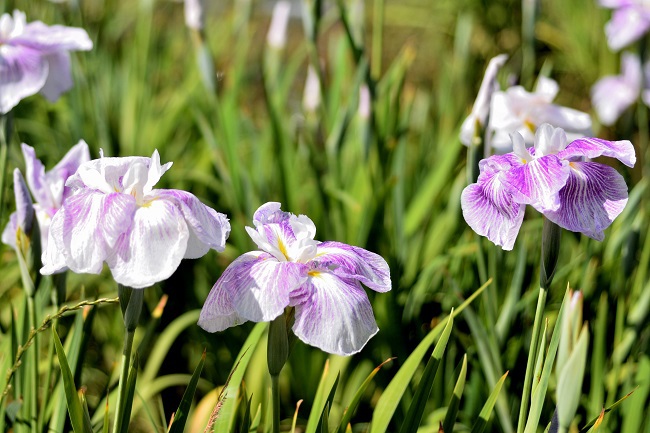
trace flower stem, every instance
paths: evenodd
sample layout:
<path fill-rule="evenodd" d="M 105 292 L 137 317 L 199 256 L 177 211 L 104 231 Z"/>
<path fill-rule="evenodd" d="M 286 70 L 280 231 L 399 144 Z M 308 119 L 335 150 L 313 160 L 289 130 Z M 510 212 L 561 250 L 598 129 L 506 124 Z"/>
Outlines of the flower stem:
<path fill-rule="evenodd" d="M 273 427 L 272 432 L 275 433 L 280 433 L 280 405 L 279 382 L 279 375 L 272 375 L 271 378 L 272 400 L 272 422 Z"/>
<path fill-rule="evenodd" d="M 120 374 L 118 389 L 118 399 L 116 405 L 113 433 L 117 433 L 121 432 L 125 421 L 128 423 L 128 420 L 124 420 L 122 419 L 125 411 L 126 383 L 129 369 L 134 335 L 135 331 L 125 330 L 125 335 L 122 358 L 122 368 Z"/>
<path fill-rule="evenodd" d="M 32 432 L 37 432 L 38 404 L 39 373 L 38 368 L 38 359 L 39 361 L 38 351 L 39 347 L 38 343 L 38 339 L 35 335 L 33 347 L 31 351 L 31 357 L 32 371 L 31 373 L 32 377 L 30 381 L 31 385 L 30 412 L 29 424 L 30 424 Z M 35 301 L 33 295 L 27 295 L 27 303 L 30 326 L 33 331 L 37 328 L 36 314 Z"/>

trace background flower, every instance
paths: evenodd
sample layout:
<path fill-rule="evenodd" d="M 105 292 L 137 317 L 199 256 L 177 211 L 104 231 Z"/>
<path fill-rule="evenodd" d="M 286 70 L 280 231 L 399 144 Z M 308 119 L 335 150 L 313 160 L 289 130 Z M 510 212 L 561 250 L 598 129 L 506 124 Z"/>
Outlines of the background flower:
<path fill-rule="evenodd" d="M 15 10 L 12 16 L 6 13 L 0 17 L 0 91 L 0 113 L 6 113 L 19 103 L 21 99 L 39 92 L 53 102 L 64 92 L 72 87 L 69 50 L 90 50 L 93 45 L 85 30 L 57 25 L 48 26 L 38 20 L 27 24 L 25 13 Z"/>
<path fill-rule="evenodd" d="M 641 91 L 643 79 L 640 58 L 635 54 L 626 52 L 622 54 L 621 65 L 621 75 L 602 77 L 593 87 L 591 93 L 592 103 L 600 121 L 605 125 L 609 126 L 613 125 L 623 112 L 638 100 Z"/>
<path fill-rule="evenodd" d="M 73 191 L 52 220 L 42 274 L 50 274 L 66 266 L 75 272 L 100 273 L 105 261 L 111 270 L 116 283 L 135 288 L 146 287 L 169 277 L 176 269 L 183 258 L 197 258 L 203 256 L 210 248 L 222 251 L 231 228 L 226 217 L 203 204 L 190 193 L 178 190 L 157 190 L 152 188 L 172 163 L 160 164 L 159 154 L 156 150 L 151 157 L 101 158 L 82 164 L 75 175 L 71 176 L 66 183 Z"/>
<path fill-rule="evenodd" d="M 314 240 L 315 226 L 309 218 L 303 215 L 296 216 L 280 210 L 280 203 L 271 202 L 259 207 L 254 216 L 255 229 L 247 227 L 248 233 L 261 250 L 247 253 L 236 259 L 224 272 L 213 287 L 201 311 L 199 326 L 210 332 L 220 331 L 247 321 L 270 321 L 282 314 L 286 307 L 295 307 L 295 320 L 292 330 L 302 341 L 330 353 L 348 355 L 358 352 L 378 330 L 369 300 L 360 283 L 378 292 L 385 292 L 392 289 L 388 266 L 383 258 L 364 249 L 336 242 L 319 242 Z"/>
<path fill-rule="evenodd" d="M 641 38 L 650 28 L 650 6 L 646 0 L 600 0 L 600 4 L 605 7 L 614 9 L 612 18 L 606 25 L 605 30 L 609 46 L 612 50 L 617 51 L 624 47 Z"/>

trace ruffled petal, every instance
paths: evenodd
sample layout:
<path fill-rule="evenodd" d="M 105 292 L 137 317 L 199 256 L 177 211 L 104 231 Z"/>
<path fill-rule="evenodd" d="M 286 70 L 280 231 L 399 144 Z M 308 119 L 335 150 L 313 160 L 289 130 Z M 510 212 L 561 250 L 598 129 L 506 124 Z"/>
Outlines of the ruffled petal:
<path fill-rule="evenodd" d="M 561 207 L 556 211 L 543 213 L 546 217 L 558 225 L 568 230 L 582 233 L 601 242 L 604 237 L 603 232 L 623 210 L 628 200 L 627 186 L 622 176 L 613 168 L 602 164 L 591 162 L 572 162 L 569 177 L 565 187 L 560 192 Z"/>
<path fill-rule="evenodd" d="M 114 254 L 109 257 L 107 261 L 116 282 L 134 288 L 141 288 L 150 286 L 171 276 L 177 268 L 185 254 L 189 235 L 189 231 L 182 213 L 172 201 L 166 200 L 153 200 L 145 205 L 138 207 L 134 214 L 130 230 L 122 235 L 114 249 Z M 126 194 L 119 194 L 123 196 L 132 197 Z"/>
<path fill-rule="evenodd" d="M 580 138 L 570 143 L 564 151 L 560 152 L 557 156 L 564 159 L 589 158 L 595 158 L 599 156 L 605 156 L 612 157 L 617 159 L 629 167 L 633 167 L 636 161 L 634 146 L 629 140 L 613 141 L 609 141 L 597 138 Z"/>
<path fill-rule="evenodd" d="M 23 45 L 47 54 L 59 51 L 78 50 L 92 50 L 93 44 L 87 33 L 84 29 L 57 25 L 49 26 L 39 21 L 35 21 L 26 24 L 23 33 L 11 39 L 11 44 Z"/>
<path fill-rule="evenodd" d="M 136 206 L 132 196 L 117 193 L 105 194 L 91 191 L 77 194 L 68 198 L 63 206 L 54 216 L 52 221 L 42 273 L 51 273 L 52 269 L 50 262 L 60 262 L 56 254 L 63 255 L 66 265 L 76 273 L 100 273 L 104 262 L 113 252 L 113 248 L 123 233 L 128 233 Z"/>
<path fill-rule="evenodd" d="M 225 249 L 225 244 L 230 232 L 230 225 L 226 216 L 205 205 L 192 194 L 181 190 L 152 190 L 151 195 L 159 198 L 173 201 L 180 209 L 190 230 L 187 248 L 184 258 L 198 258 L 206 254 L 211 248 L 221 252 Z"/>
<path fill-rule="evenodd" d="M 605 30 L 609 46 L 612 50 L 617 51 L 637 40 L 647 32 L 650 27 L 650 16 L 642 11 L 643 6 L 625 6 L 614 11 L 612 18 L 605 26 Z"/>
<path fill-rule="evenodd" d="M 295 305 L 295 321 L 292 329 L 297 337 L 307 344 L 317 347 L 326 352 L 341 355 L 349 355 L 359 352 L 371 337 L 377 333 L 378 329 L 368 297 L 357 280 L 338 277 L 330 272 L 313 273 L 292 300 L 292 305 Z"/>
<path fill-rule="evenodd" d="M 48 63 L 39 52 L 26 47 L 8 45 L 4 43 L 0 57 L 0 112 L 3 114 L 8 112 L 24 98 L 35 94 L 40 91 L 46 81 L 48 73 Z"/>
<path fill-rule="evenodd" d="M 316 268 L 325 270 L 341 277 L 357 280 L 373 290 L 380 292 L 388 292 L 391 288 L 390 271 L 387 262 L 380 256 L 365 249 L 337 242 L 323 242 L 318 245 L 316 257 L 310 262 L 316 264 Z"/>
<path fill-rule="evenodd" d="M 55 102 L 59 98 L 61 94 L 69 90 L 73 86 L 73 82 L 70 67 L 70 57 L 68 51 L 60 51 L 43 56 L 48 63 L 49 72 L 46 80 L 40 92 L 43 96 L 51 102 Z"/>
<path fill-rule="evenodd" d="M 480 175 L 477 183 L 466 186 L 461 195 L 461 206 L 464 218 L 470 227 L 478 234 L 486 237 L 491 241 L 505 250 L 511 250 L 513 246 L 524 217 L 525 205 L 514 201 L 507 188 L 502 182 L 501 174 L 497 172 L 486 173 Z"/>
<path fill-rule="evenodd" d="M 532 205 L 540 211 L 555 210 L 560 206 L 558 193 L 565 183 L 568 176 L 567 162 L 562 160 L 555 155 L 550 155 L 537 158 L 517 168 L 504 172 L 500 180 L 506 186 L 514 201 L 519 203 Z"/>

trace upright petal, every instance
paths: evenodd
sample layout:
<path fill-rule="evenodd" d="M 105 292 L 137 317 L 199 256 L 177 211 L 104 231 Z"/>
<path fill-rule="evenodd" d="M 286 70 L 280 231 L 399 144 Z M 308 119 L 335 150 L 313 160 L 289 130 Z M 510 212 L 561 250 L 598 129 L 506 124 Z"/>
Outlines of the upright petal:
<path fill-rule="evenodd" d="M 69 188 L 65 188 L 65 183 L 69 177 L 75 173 L 81 164 L 88 162 L 90 159 L 89 149 L 87 144 L 84 140 L 80 140 L 77 144 L 73 146 L 55 166 L 45 176 L 57 208 L 61 206 L 63 199 L 69 195 Z"/>
<path fill-rule="evenodd" d="M 48 64 L 39 52 L 29 48 L 20 46 L 13 46 L 5 44 L 2 47 L 2 54 L 0 57 L 0 114 L 6 113 L 16 106 L 21 99 L 36 94 L 43 86 L 46 81 L 48 73 Z"/>
<path fill-rule="evenodd" d="M 628 200 L 627 187 L 623 178 L 615 169 L 602 164 L 591 162 L 571 162 L 570 175 L 565 186 L 560 192 L 561 207 L 557 210 L 543 213 L 547 218 L 565 229 L 576 232 L 580 232 L 590 237 L 600 241 L 604 238 L 603 232 L 623 210 Z"/>
<path fill-rule="evenodd" d="M 34 148 L 23 143 L 21 146 L 26 166 L 26 181 L 36 201 L 46 206 L 52 206 L 54 202 L 47 184 L 44 166 L 35 154 Z"/>
<path fill-rule="evenodd" d="M 297 337 L 307 344 L 317 347 L 329 353 L 341 355 L 349 355 L 359 352 L 371 337 L 377 333 L 378 329 L 368 297 L 357 281 L 351 279 L 343 278 L 328 272 L 312 272 L 309 280 L 302 286 L 300 290 L 293 294 L 292 303 L 295 307 L 295 321 L 292 329 Z"/>
<path fill-rule="evenodd" d="M 16 205 L 17 221 L 18 225 L 25 234 L 30 234 L 32 230 L 35 214 L 31 197 L 24 179 L 20 171 L 17 167 L 13 172 L 14 188 L 14 193 Z"/>
<path fill-rule="evenodd" d="M 599 156 L 605 156 L 612 157 L 617 159 L 629 167 L 633 167 L 636 161 L 635 150 L 631 142 L 627 140 L 615 141 L 609 141 L 597 138 L 580 138 L 570 143 L 564 151 L 558 153 L 558 157 L 565 159 L 586 158 L 595 158 Z"/>
<path fill-rule="evenodd" d="M 230 225 L 227 218 L 224 214 L 218 212 L 200 202 L 193 194 L 180 190 L 152 190 L 151 196 L 174 202 L 180 209 L 190 230 L 186 253 L 184 258 L 198 258 L 207 253 L 211 248 L 221 252 L 225 249 L 225 244 L 230 232 Z"/>
<path fill-rule="evenodd" d="M 132 217 L 132 223 L 129 231 L 123 233 L 115 247 L 111 256 L 106 259 L 116 282 L 134 288 L 144 288 L 166 279 L 176 270 L 185 254 L 189 235 L 189 231 L 182 213 L 173 202 L 166 200 L 153 200 L 143 206 L 139 206 Z M 122 196 L 131 197 L 125 194 L 118 194 Z"/>
<path fill-rule="evenodd" d="M 506 186 L 502 182 L 502 174 L 498 172 L 485 172 L 479 176 L 478 182 L 467 186 L 461 194 L 461 206 L 464 218 L 470 227 L 478 234 L 486 237 L 491 241 L 505 250 L 511 250 L 513 246 L 524 217 L 525 205 L 514 201 Z"/>
<path fill-rule="evenodd" d="M 329 241 L 320 243 L 317 248 L 317 254 L 311 263 L 316 263 L 317 268 L 325 270 L 341 277 L 357 280 L 373 290 L 380 292 L 388 292 L 391 288 L 390 271 L 388 265 L 384 259 L 379 255 L 359 247 L 352 246 L 342 243 Z"/>
<path fill-rule="evenodd" d="M 254 214 L 253 219 L 254 224 L 256 227 L 265 224 L 278 223 L 289 220 L 290 214 L 281 210 L 281 203 L 277 202 L 267 202 L 259 207 Z"/>

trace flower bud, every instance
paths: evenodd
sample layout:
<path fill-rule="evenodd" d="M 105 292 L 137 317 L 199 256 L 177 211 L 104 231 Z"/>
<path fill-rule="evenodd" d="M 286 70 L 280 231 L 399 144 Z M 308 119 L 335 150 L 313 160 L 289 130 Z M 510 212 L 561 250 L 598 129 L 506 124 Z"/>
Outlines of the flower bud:
<path fill-rule="evenodd" d="M 282 314 L 269 323 L 269 329 L 267 347 L 267 361 L 269 372 L 272 376 L 278 376 L 288 358 L 289 352 L 289 344 L 288 339 L 286 318 L 285 314 Z"/>
<path fill-rule="evenodd" d="M 540 287 L 541 287 L 547 290 L 551 283 L 555 272 L 558 259 L 561 236 L 561 228 L 557 225 L 544 217 L 542 236 L 541 258 L 540 271 Z"/>

